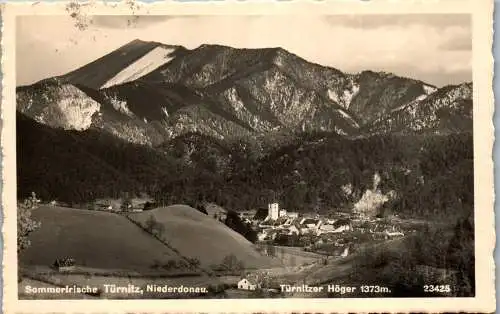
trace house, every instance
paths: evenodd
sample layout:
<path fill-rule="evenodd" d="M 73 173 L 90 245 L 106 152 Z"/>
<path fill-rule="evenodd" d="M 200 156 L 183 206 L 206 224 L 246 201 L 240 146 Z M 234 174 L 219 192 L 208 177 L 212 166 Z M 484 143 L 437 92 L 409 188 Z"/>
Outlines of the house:
<path fill-rule="evenodd" d="M 336 231 L 337 232 L 349 231 L 352 230 L 351 221 L 348 219 L 339 219 L 332 224 Z"/>
<path fill-rule="evenodd" d="M 399 231 L 393 231 L 385 230 L 385 235 L 386 233 L 387 237 L 391 238 L 392 237 L 404 237 L 404 233 L 403 233 Z"/>
<path fill-rule="evenodd" d="M 258 241 L 262 241 L 266 240 L 267 236 L 268 236 L 267 232 L 260 232 L 262 233 L 258 233 L 257 237 Z"/>
<path fill-rule="evenodd" d="M 326 223 L 318 223 L 318 225 L 316 233 L 318 236 L 322 234 L 335 233 L 341 233 L 343 232 L 352 230 L 352 227 L 350 221 L 346 219 L 340 219 L 331 223 L 327 223 L 329 222 L 327 219 Z"/>
<path fill-rule="evenodd" d="M 296 225 L 292 225 L 288 227 L 288 235 L 292 235 L 294 234 L 298 235 L 300 234 L 300 230 Z"/>
<path fill-rule="evenodd" d="M 318 219 L 308 218 L 303 218 L 301 222 L 300 223 L 301 226 L 309 228 L 314 228 L 318 225 L 319 221 Z"/>
<path fill-rule="evenodd" d="M 300 234 L 305 235 L 305 234 L 309 234 L 311 231 L 309 228 L 305 227 L 301 227 L 300 230 Z"/>
<path fill-rule="evenodd" d="M 290 218 L 298 218 L 299 214 L 296 212 L 287 212 L 287 213 L 286 215 Z"/>
<path fill-rule="evenodd" d="M 277 226 L 286 225 L 286 224 L 288 220 L 288 218 L 286 217 L 280 217 L 274 222 L 274 226 Z"/>
<path fill-rule="evenodd" d="M 280 209 L 279 212 L 279 217 L 282 217 L 287 216 L 287 210 L 285 209 Z"/>
<path fill-rule="evenodd" d="M 60 258 L 56 259 L 52 266 L 58 270 L 59 272 L 63 272 L 70 271 L 75 269 L 75 260 L 72 258 L 66 257 L 64 258 Z"/>
<path fill-rule="evenodd" d="M 271 220 L 266 218 L 266 220 L 265 220 L 261 223 L 259 225 L 260 228 L 272 228 L 274 224 L 275 223 Z"/>
<path fill-rule="evenodd" d="M 256 288 L 260 288 L 260 284 L 259 286 L 255 281 L 247 279 L 248 278 L 242 278 L 237 284 L 238 289 L 243 290 L 248 290 L 252 291 L 258 289 Z"/>
<path fill-rule="evenodd" d="M 97 210 L 100 210 L 109 211 L 113 210 L 113 206 L 109 204 L 103 203 L 96 203 L 95 205 Z"/>
<path fill-rule="evenodd" d="M 351 229 L 350 225 L 342 225 L 332 231 L 334 233 L 339 233 L 347 231 L 350 231 Z"/>
<path fill-rule="evenodd" d="M 336 222 L 338 220 L 334 219 L 326 219 L 326 222 L 324 223 L 328 224 L 332 224 Z"/>
<path fill-rule="evenodd" d="M 333 225 L 329 224 L 322 224 L 318 229 L 316 232 L 316 233 L 318 236 L 322 234 L 329 233 L 334 233 L 334 229 Z"/>

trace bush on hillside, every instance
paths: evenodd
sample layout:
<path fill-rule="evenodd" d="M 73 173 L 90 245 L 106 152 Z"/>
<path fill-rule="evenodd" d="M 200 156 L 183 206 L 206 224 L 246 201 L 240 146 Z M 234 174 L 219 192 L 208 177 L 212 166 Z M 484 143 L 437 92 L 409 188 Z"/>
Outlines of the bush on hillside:
<path fill-rule="evenodd" d="M 145 228 L 148 232 L 157 237 L 161 239 L 163 239 L 163 237 L 165 233 L 165 228 L 163 224 L 159 223 L 153 215 L 150 215 L 145 224 Z"/>
<path fill-rule="evenodd" d="M 230 255 L 225 256 L 222 260 L 220 264 L 216 265 L 212 265 L 211 268 L 215 271 L 224 271 L 237 272 L 242 271 L 245 267 L 243 261 L 239 260 L 238 259 L 234 254 L 230 254 Z"/>
<path fill-rule="evenodd" d="M 197 258 L 188 258 L 187 260 L 190 266 L 190 267 L 195 269 L 199 267 L 200 265 L 200 260 Z"/>

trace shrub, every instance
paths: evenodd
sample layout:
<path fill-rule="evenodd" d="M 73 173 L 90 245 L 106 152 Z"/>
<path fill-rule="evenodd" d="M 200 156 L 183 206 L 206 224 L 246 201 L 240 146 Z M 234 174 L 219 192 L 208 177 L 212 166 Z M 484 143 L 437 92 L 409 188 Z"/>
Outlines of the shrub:
<path fill-rule="evenodd" d="M 33 192 L 31 196 L 24 201 L 24 203 L 18 206 L 17 225 L 17 250 L 18 254 L 23 250 L 30 246 L 31 242 L 28 238 L 29 235 L 41 226 L 41 223 L 36 221 L 31 218 L 31 210 L 35 209 L 38 205 L 39 201 L 37 198 L 35 193 Z"/>
<path fill-rule="evenodd" d="M 160 262 L 157 260 L 155 260 L 152 265 L 151 268 L 156 269 L 158 269 L 160 266 Z"/>
<path fill-rule="evenodd" d="M 177 267 L 181 269 L 184 269 L 189 267 L 188 261 L 187 263 L 185 260 L 179 260 L 177 263 Z"/>
<path fill-rule="evenodd" d="M 200 260 L 196 258 L 188 258 L 188 262 L 191 267 L 194 268 L 194 269 L 199 267 L 200 265 Z"/>
<path fill-rule="evenodd" d="M 165 231 L 165 229 L 163 224 L 159 223 L 153 215 L 150 215 L 148 219 L 145 224 L 145 227 L 148 232 L 155 236 L 159 238 L 163 238 Z"/>
<path fill-rule="evenodd" d="M 242 270 L 244 267 L 243 262 L 238 260 L 236 256 L 234 254 L 230 254 L 230 255 L 225 256 L 221 264 L 223 267 L 224 268 L 228 270 Z"/>

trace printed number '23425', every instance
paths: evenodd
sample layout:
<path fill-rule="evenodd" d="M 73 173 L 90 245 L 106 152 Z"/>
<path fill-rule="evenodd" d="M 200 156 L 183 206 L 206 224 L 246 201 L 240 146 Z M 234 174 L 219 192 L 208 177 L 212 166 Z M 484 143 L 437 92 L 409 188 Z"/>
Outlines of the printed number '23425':
<path fill-rule="evenodd" d="M 446 293 L 451 292 L 451 288 L 450 285 L 424 285 L 423 288 L 424 288 L 424 292 L 428 292 L 433 293 L 431 292 Z"/>

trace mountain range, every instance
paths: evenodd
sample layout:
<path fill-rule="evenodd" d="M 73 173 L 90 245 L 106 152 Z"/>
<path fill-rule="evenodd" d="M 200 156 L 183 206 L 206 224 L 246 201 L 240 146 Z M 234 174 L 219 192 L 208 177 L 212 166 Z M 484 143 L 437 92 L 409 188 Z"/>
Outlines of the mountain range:
<path fill-rule="evenodd" d="M 18 195 L 26 195 L 35 189 L 42 197 L 79 201 L 119 194 L 124 191 L 147 192 L 168 203 L 207 199 L 236 208 L 244 208 L 262 205 L 270 191 L 290 203 L 293 198 L 297 207 L 315 207 L 321 198 L 331 205 L 352 204 L 358 201 L 370 184 L 374 173 L 380 173 L 390 187 L 421 201 L 419 192 L 428 196 L 436 192 L 470 202 L 472 196 L 455 185 L 469 186 L 472 170 L 471 152 L 473 111 L 471 82 L 438 88 L 428 83 L 383 72 L 365 71 L 355 74 L 345 73 L 337 69 L 309 62 L 282 48 L 240 49 L 218 45 L 203 45 L 191 50 L 181 46 L 135 40 L 69 73 L 17 88 Z M 455 166 L 454 174 L 444 172 L 443 164 Z M 441 191 L 446 180 L 454 181 L 448 192 Z M 433 186 L 422 190 L 425 179 Z M 348 196 L 341 190 L 348 186 L 350 191 Z"/>
<path fill-rule="evenodd" d="M 446 132 L 452 130 L 471 130 L 472 118 L 472 83 L 437 88 L 421 81 L 397 76 L 389 73 L 366 71 L 356 74 L 347 74 L 333 68 L 311 63 L 281 48 L 239 49 L 217 45 L 204 45 L 192 50 L 179 46 L 135 40 L 110 53 L 67 74 L 17 88 L 17 110 L 43 124 L 68 130 L 103 129 L 129 142 L 155 146 L 183 134 L 197 132 L 220 139 L 247 136 L 271 136 L 277 133 L 313 131 L 328 131 L 347 136 L 397 132 Z"/>

